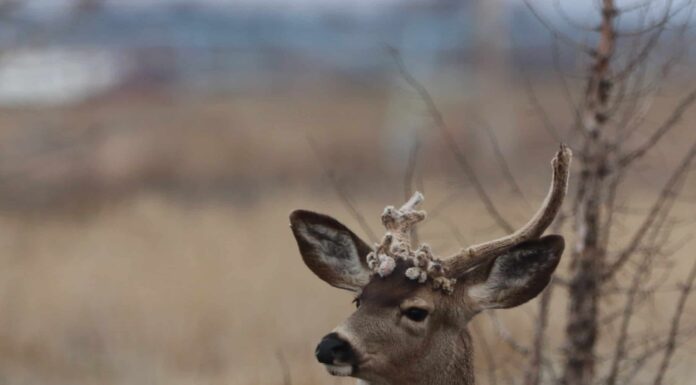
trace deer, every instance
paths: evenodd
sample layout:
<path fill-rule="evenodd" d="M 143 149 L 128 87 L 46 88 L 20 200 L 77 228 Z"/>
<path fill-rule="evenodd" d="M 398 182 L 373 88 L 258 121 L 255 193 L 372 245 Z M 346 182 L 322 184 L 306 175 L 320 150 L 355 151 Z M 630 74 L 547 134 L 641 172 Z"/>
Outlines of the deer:
<path fill-rule="evenodd" d="M 546 288 L 566 246 L 561 235 L 542 235 L 558 214 L 567 191 L 572 151 L 562 144 L 552 161 L 551 185 L 540 208 L 525 225 L 507 236 L 465 248 L 448 258 L 437 258 L 427 244 L 411 245 L 411 233 L 415 225 L 426 218 L 426 212 L 415 209 L 423 200 L 423 195 L 417 192 L 400 208 L 386 207 L 380 219 L 387 232 L 374 249 L 334 217 L 305 210 L 294 210 L 290 216 L 291 229 L 305 265 L 318 277 L 329 285 L 353 292 L 357 309 L 334 330 L 322 338 L 315 350 L 315 356 L 331 375 L 355 377 L 360 385 L 475 385 L 472 339 L 466 325 L 483 310 L 512 308 L 530 301 Z"/>

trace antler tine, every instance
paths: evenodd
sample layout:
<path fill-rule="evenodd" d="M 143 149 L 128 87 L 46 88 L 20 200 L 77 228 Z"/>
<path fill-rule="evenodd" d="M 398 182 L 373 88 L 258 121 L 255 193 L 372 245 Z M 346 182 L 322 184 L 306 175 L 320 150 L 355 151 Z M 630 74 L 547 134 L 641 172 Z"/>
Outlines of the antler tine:
<path fill-rule="evenodd" d="M 470 269 L 500 254 L 511 247 L 528 240 L 539 238 L 552 222 L 560 210 L 567 190 L 572 151 L 562 143 L 551 163 L 553 172 L 551 183 L 548 194 L 540 208 L 528 223 L 510 235 L 491 241 L 468 247 L 452 257 L 445 262 L 448 271 L 448 275 L 456 277 Z"/>
<path fill-rule="evenodd" d="M 368 254 L 366 258 L 369 267 L 378 274 L 383 277 L 389 275 L 394 270 L 397 259 L 408 259 L 414 256 L 412 248 L 410 235 L 412 226 L 425 219 L 425 212 L 416 210 L 415 207 L 423 201 L 423 196 L 420 192 L 416 192 L 403 206 L 397 209 L 392 206 L 387 206 L 381 216 L 382 222 L 387 230 L 387 232 L 380 243 L 375 245 L 375 251 Z M 420 278 L 420 272 L 416 278 Z"/>
<path fill-rule="evenodd" d="M 381 218 L 383 224 L 388 231 L 392 233 L 395 238 L 409 246 L 410 246 L 410 231 L 412 226 L 425 219 L 426 215 L 424 211 L 415 210 L 416 208 L 424 199 L 423 195 L 419 192 L 415 192 L 411 198 L 402 206 L 398 210 L 391 206 L 386 207 Z"/>

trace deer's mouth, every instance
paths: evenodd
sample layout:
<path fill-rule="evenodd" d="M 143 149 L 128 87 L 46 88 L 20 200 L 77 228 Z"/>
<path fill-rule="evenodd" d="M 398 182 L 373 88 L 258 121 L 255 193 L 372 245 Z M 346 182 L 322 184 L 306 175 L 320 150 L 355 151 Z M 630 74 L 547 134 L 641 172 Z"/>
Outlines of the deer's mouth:
<path fill-rule="evenodd" d="M 331 375 L 336 376 L 351 376 L 353 373 L 353 366 L 349 364 L 325 364 L 326 369 Z"/>

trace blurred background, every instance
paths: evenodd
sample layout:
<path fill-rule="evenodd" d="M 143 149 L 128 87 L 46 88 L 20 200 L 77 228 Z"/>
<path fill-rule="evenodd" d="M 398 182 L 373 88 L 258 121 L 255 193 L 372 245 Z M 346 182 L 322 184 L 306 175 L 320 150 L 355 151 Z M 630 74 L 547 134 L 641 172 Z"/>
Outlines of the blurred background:
<path fill-rule="evenodd" d="M 398 59 L 427 87 L 457 141 L 501 209 L 515 225 L 523 224 L 544 196 L 557 140 L 545 128 L 545 118 L 564 131 L 572 124 L 573 110 L 563 95 L 582 93 L 585 65 L 572 50 L 555 50 L 548 31 L 523 4 L 512 0 L 300 0 L 21 0 L 0 2 L 0 384 L 349 384 L 353 381 L 330 378 L 312 356 L 316 343 L 352 310 L 351 295 L 328 287 L 304 267 L 288 226 L 288 213 L 298 207 L 331 214 L 369 240 L 349 206 L 360 212 L 374 233 L 380 236 L 379 215 L 385 205 L 403 202 L 405 175 L 411 171 L 416 186 L 426 194 L 424 208 L 433 214 L 420 235 L 444 256 L 464 245 L 501 235 L 439 136 L 424 102 L 400 74 Z M 673 132 L 645 164 L 621 199 L 642 208 L 694 134 L 687 124 Z M 687 53 L 654 101 L 656 122 L 695 74 L 692 57 Z M 533 321 L 531 304 L 505 314 L 512 334 L 528 335 Z M 598 14 L 593 2 L 564 2 L 563 10 L 588 23 Z M 509 186 L 498 162 L 503 153 L 525 199 Z M 560 21 L 557 28 L 582 40 L 590 35 Z M 514 362 L 514 355 L 507 348 L 493 344 L 493 355 Z M 684 376 L 694 374 L 685 357 L 680 366 Z M 539 10 L 551 10 L 554 2 L 538 1 Z M 554 317 L 564 317 L 564 303 L 558 303 Z M 477 332 L 491 333 L 484 318 Z M 540 117 L 535 104 L 542 104 L 548 113 Z M 683 214 L 693 216 L 693 206 L 684 206 Z"/>

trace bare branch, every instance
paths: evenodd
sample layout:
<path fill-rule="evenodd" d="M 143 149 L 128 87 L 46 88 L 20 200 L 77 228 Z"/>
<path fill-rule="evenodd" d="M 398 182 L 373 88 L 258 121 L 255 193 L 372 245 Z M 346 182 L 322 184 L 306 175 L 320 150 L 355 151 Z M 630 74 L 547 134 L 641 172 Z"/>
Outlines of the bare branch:
<path fill-rule="evenodd" d="M 571 127 L 572 128 L 571 133 L 575 133 L 579 132 L 584 134 L 584 131 L 580 130 L 582 119 L 582 114 L 580 109 L 575 100 L 573 99 L 569 84 L 567 79 L 561 68 L 560 48 L 558 43 L 558 39 L 554 37 L 552 41 L 552 58 L 555 72 L 557 75 L 562 88 L 563 94 L 570 109 L 572 109 L 574 120 Z"/>
<path fill-rule="evenodd" d="M 641 10 L 641 11 L 647 8 L 650 8 L 654 2 L 654 0 L 648 0 L 642 2 L 617 8 L 617 9 L 620 14 L 624 14 Z"/>
<path fill-rule="evenodd" d="M 629 336 L 629 325 L 635 313 L 635 302 L 638 290 L 644 275 L 649 266 L 651 254 L 645 253 L 639 267 L 634 273 L 631 284 L 631 288 L 627 295 L 626 303 L 623 310 L 621 324 L 619 330 L 619 335 L 616 342 L 614 354 L 611 363 L 610 372 L 606 381 L 606 385 L 615 385 L 617 382 L 619 371 L 626 354 L 626 343 Z"/>
<path fill-rule="evenodd" d="M 549 135 L 557 142 L 562 142 L 560 135 L 555 127 L 551 121 L 549 117 L 538 98 L 532 84 L 529 79 L 526 73 L 524 77 L 525 85 L 525 90 L 530 101 L 533 107 L 541 119 L 544 127 Z"/>
<path fill-rule="evenodd" d="M 557 12 L 560 17 L 569 25 L 577 29 L 582 30 L 588 32 L 594 32 L 598 31 L 599 27 L 598 26 L 594 26 L 582 24 L 574 20 L 566 11 L 563 7 L 560 0 L 554 0 L 553 5 Z"/>
<path fill-rule="evenodd" d="M 542 364 L 544 361 L 544 345 L 549 316 L 551 298 L 554 285 L 550 284 L 541 295 L 539 306 L 539 313 L 535 325 L 534 338 L 530 358 L 527 366 L 524 385 L 537 385 L 541 384 Z"/>
<path fill-rule="evenodd" d="M 636 97 L 627 97 L 627 95 L 641 95 L 640 90 L 645 81 L 647 67 L 644 61 L 641 65 L 636 65 L 635 70 L 631 70 L 632 74 L 627 74 L 626 78 L 617 78 L 617 81 L 622 85 L 620 90 L 623 90 L 622 94 L 615 98 L 614 105 L 611 109 L 616 114 L 626 98 L 629 104 L 623 106 L 623 114 L 616 126 L 617 133 L 615 143 L 622 143 L 626 141 L 630 133 L 626 134 L 626 130 L 634 121 L 633 128 L 638 127 L 643 122 L 652 100 L 643 94 L 644 98 Z M 636 39 L 636 44 L 633 46 L 632 51 L 637 50 L 640 39 Z M 636 112 L 639 106 L 644 106 L 648 104 L 647 108 L 642 108 L 642 111 Z M 628 91 L 629 85 L 631 83 L 631 91 Z M 634 57 L 635 53 L 631 53 L 631 57 Z M 628 75 L 633 75 L 629 78 L 628 79 Z"/>
<path fill-rule="evenodd" d="M 491 320 L 494 327 L 499 337 L 509 346 L 516 352 L 523 355 L 529 355 L 529 349 L 521 344 L 515 339 L 507 328 L 502 322 L 497 315 L 494 309 L 490 311 L 486 312 Z"/>
<path fill-rule="evenodd" d="M 429 113 L 449 150 L 454 156 L 458 164 L 465 174 L 475 189 L 479 197 L 483 202 L 486 209 L 495 220 L 498 226 L 506 232 L 512 232 L 514 229 L 499 211 L 486 191 L 464 153 L 459 147 L 452 134 L 451 134 L 442 114 L 435 103 L 427 89 L 409 72 L 397 50 L 389 49 L 404 80 L 415 90 L 428 109 Z"/>
<path fill-rule="evenodd" d="M 497 361 L 494 355 L 489 343 L 485 336 L 485 334 L 480 331 L 476 323 L 470 323 L 471 327 L 474 332 L 479 338 L 479 342 L 486 364 L 488 371 L 487 376 L 488 374 L 489 383 L 492 385 L 497 385 L 497 377 L 496 373 L 497 369 L 496 363 Z"/>
<path fill-rule="evenodd" d="M 283 379 L 283 385 L 292 385 L 292 381 L 290 371 L 290 369 L 284 354 L 281 350 L 277 350 L 276 357 L 280 366 L 281 371 Z"/>
<path fill-rule="evenodd" d="M 618 162 L 620 167 L 624 167 L 636 160 L 642 157 L 654 146 L 673 128 L 679 123 L 684 114 L 692 105 L 696 100 L 696 90 L 692 90 L 687 96 L 683 98 L 664 123 L 660 125 L 646 141 L 637 148 L 622 157 Z"/>
<path fill-rule="evenodd" d="M 686 301 L 692 292 L 693 285 L 696 278 L 696 264 L 695 262 L 688 276 L 678 300 L 671 322 L 668 340 L 660 366 L 653 381 L 653 385 L 661 385 L 663 381 L 664 377 L 667 372 L 676 347 L 676 342 L 679 332 L 681 319 L 684 313 Z"/>
<path fill-rule="evenodd" d="M 638 53 L 632 55 L 628 62 L 624 65 L 622 69 L 618 70 L 612 79 L 616 81 L 624 79 L 634 72 L 636 68 L 640 67 L 641 65 L 645 64 L 646 60 L 652 51 L 656 46 L 663 32 L 662 28 L 650 35 L 647 42 L 642 45 L 642 47 Z"/>
<path fill-rule="evenodd" d="M 437 219 L 445 224 L 450 232 L 455 238 L 457 242 L 460 247 L 465 247 L 466 244 L 468 244 L 468 241 L 461 232 L 459 228 L 449 219 L 443 216 L 442 216 Z"/>
<path fill-rule="evenodd" d="M 696 155 L 696 143 L 694 143 L 686 155 L 667 181 L 643 222 L 633 236 L 630 242 L 619 255 L 614 263 L 607 268 L 602 278 L 605 280 L 610 279 L 623 265 L 635 251 L 641 243 L 644 237 L 657 218 L 661 210 L 671 207 L 674 200 L 675 190 L 679 184 L 683 181 L 683 177 L 688 173 L 691 163 Z"/>
<path fill-rule="evenodd" d="M 692 1 L 684 1 L 681 5 L 676 8 L 673 8 L 673 0 L 669 0 L 665 6 L 662 16 L 658 20 L 653 23 L 635 30 L 628 30 L 618 31 L 618 35 L 621 37 L 643 35 L 658 30 L 658 31 L 665 30 L 670 21 L 671 21 L 679 14 L 689 7 L 693 7 Z"/>
<path fill-rule="evenodd" d="M 647 368 L 645 364 L 647 361 L 661 352 L 664 352 L 665 348 L 667 347 L 668 341 L 660 340 L 651 345 L 638 356 L 632 359 L 633 363 L 630 370 L 627 375 L 624 376 L 623 383 L 628 384 L 632 383 L 634 378 L 642 369 Z M 693 328 L 684 333 L 679 333 L 676 339 L 675 347 L 688 343 L 689 339 L 694 337 L 696 328 Z"/>
<path fill-rule="evenodd" d="M 554 37 L 579 50 L 580 51 L 592 56 L 596 53 L 594 49 L 569 37 L 561 32 L 554 26 L 544 17 L 540 13 L 536 8 L 536 7 L 531 4 L 529 0 L 523 0 L 524 3 L 529 10 L 539 23 L 543 25 Z"/>
<path fill-rule="evenodd" d="M 529 206 L 529 203 L 525 197 L 510 168 L 510 167 L 501 149 L 497 138 L 491 127 L 484 120 L 479 120 L 480 125 L 483 127 L 488 137 L 499 165 L 508 183 L 513 191 L 525 204 Z"/>
<path fill-rule="evenodd" d="M 323 174 L 329 181 L 343 204 L 359 225 L 372 243 L 376 243 L 378 239 L 361 213 L 355 206 L 351 198 L 337 179 L 331 169 L 323 167 Z M 318 147 L 313 139 L 309 135 L 307 138 L 308 142 L 318 161 L 319 166 L 328 164 L 322 157 Z"/>
<path fill-rule="evenodd" d="M 454 192 L 450 193 L 444 198 L 440 201 L 434 205 L 432 209 L 428 210 L 428 215 L 430 219 L 438 217 L 443 211 L 456 202 L 456 199 L 465 194 L 461 189 L 456 189 Z"/>
<path fill-rule="evenodd" d="M 613 106 L 608 109 L 612 111 L 611 115 L 617 112 L 628 92 L 627 91 L 630 83 L 628 78 L 634 71 L 632 68 L 630 71 L 626 71 L 625 76 L 620 78 L 615 76 L 615 83 L 618 83 L 619 89 L 613 99 Z M 642 41 L 642 36 L 638 36 L 633 39 L 631 46 L 626 55 L 629 62 L 636 56 Z M 638 25 L 643 25 L 644 21 L 647 16 L 647 11 L 644 10 L 640 13 L 639 18 Z M 645 70 L 646 66 L 639 63 L 636 63 L 634 68 Z M 632 100 L 634 105 L 637 103 L 637 97 Z M 639 73 L 639 78 L 645 75 L 643 73 Z M 626 120 L 628 115 L 624 115 L 624 120 Z M 621 125 L 619 125 L 620 128 L 616 131 L 621 131 Z M 635 109 L 635 106 L 630 107 Z M 638 80 L 642 82 L 642 79 Z"/>
<path fill-rule="evenodd" d="M 611 177 L 611 181 L 609 184 L 604 204 L 605 206 L 606 217 L 604 222 L 602 225 L 603 232 L 599 243 L 602 250 L 607 250 L 612 234 L 612 224 L 613 224 L 616 212 L 615 206 L 619 187 L 624 176 L 625 175 L 624 170 L 617 170 Z"/>

